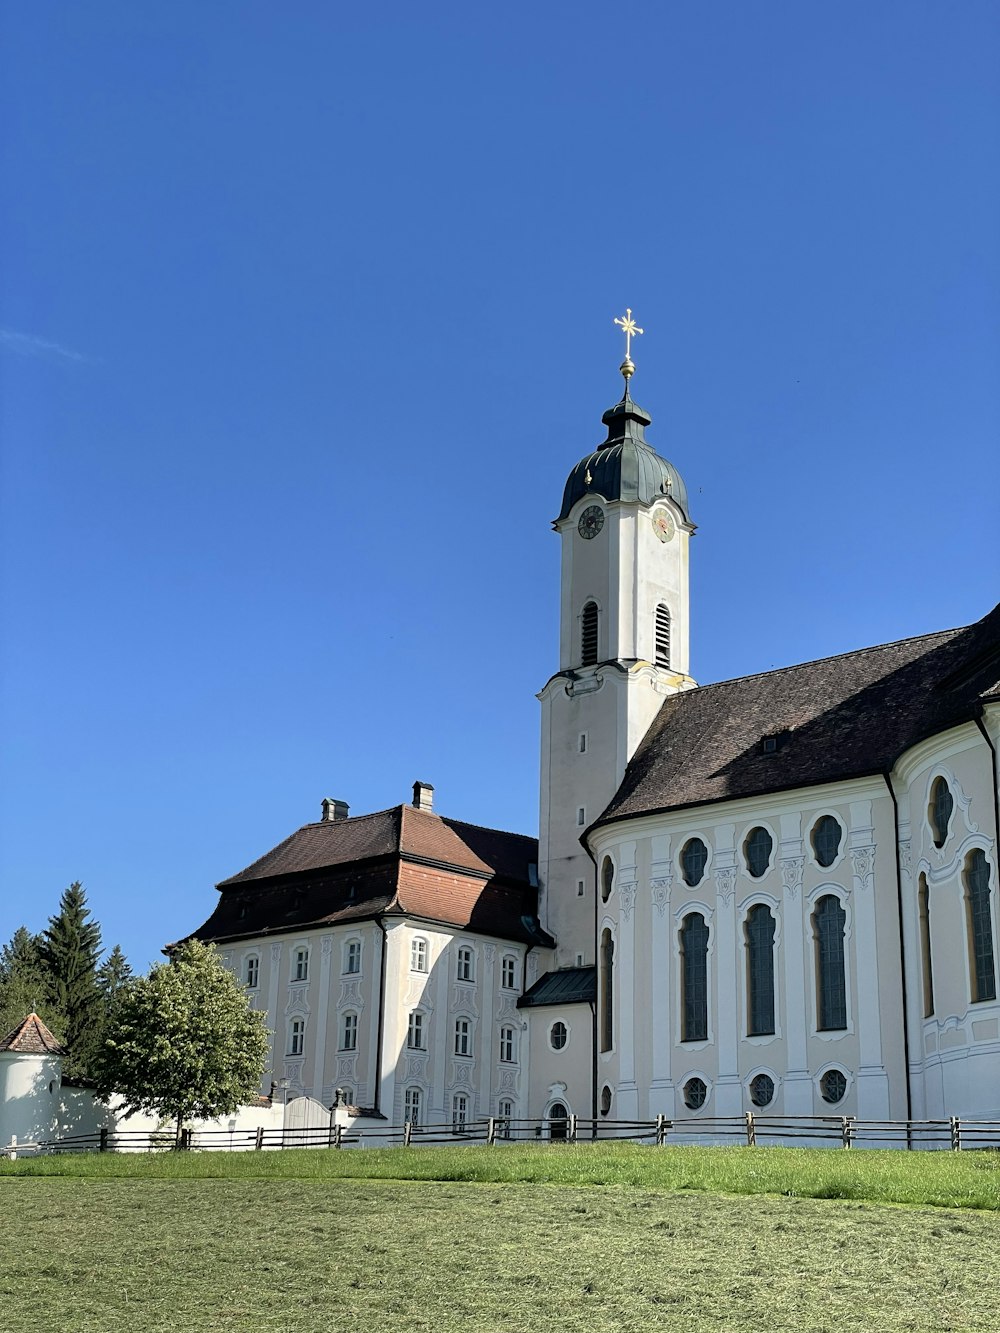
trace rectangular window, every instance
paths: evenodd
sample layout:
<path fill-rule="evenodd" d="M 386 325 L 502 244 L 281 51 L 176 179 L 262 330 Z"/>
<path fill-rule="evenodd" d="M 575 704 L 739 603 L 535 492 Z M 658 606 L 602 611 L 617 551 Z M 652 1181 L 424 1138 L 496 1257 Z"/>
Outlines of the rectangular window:
<path fill-rule="evenodd" d="M 512 1129 L 511 1124 L 514 1114 L 514 1103 L 510 1100 L 501 1100 L 498 1107 L 499 1114 L 496 1132 L 499 1137 L 510 1140 Z"/>
<path fill-rule="evenodd" d="M 354 1013 L 344 1014 L 341 1049 L 345 1051 L 353 1051 L 357 1050 L 358 1026 L 358 1015 Z"/>
<path fill-rule="evenodd" d="M 581 879 L 577 881 L 577 896 L 584 897 L 585 889 L 585 881 Z"/>
<path fill-rule="evenodd" d="M 409 1014 L 407 1041 L 407 1048 L 413 1050 L 425 1050 L 424 1041 L 423 1016 L 419 1011 L 414 1011 Z"/>
<path fill-rule="evenodd" d="M 499 1058 L 501 1062 L 510 1063 L 514 1062 L 515 1037 L 513 1027 L 506 1026 L 501 1028 L 500 1037 Z"/>
<path fill-rule="evenodd" d="M 427 940 L 421 937 L 414 937 L 411 942 L 411 970 L 420 973 L 426 973 L 428 969 L 428 951 Z"/>
<path fill-rule="evenodd" d="M 246 959 L 245 968 L 245 983 L 248 989 L 256 989 L 259 984 L 259 960 L 256 956 L 252 956 Z"/>
<path fill-rule="evenodd" d="M 579 807 L 577 813 L 577 825 L 581 827 L 585 825 L 586 819 L 584 807 Z"/>
<path fill-rule="evenodd" d="M 471 1024 L 468 1019 L 460 1018 L 455 1023 L 455 1037 L 454 1050 L 456 1056 L 468 1057 L 472 1054 L 471 1045 Z"/>
<path fill-rule="evenodd" d="M 503 957 L 502 962 L 502 975 L 501 984 L 504 989 L 516 989 L 516 959 L 508 955 Z"/>
<path fill-rule="evenodd" d="M 309 951 L 308 948 L 299 948 L 294 951 L 293 960 L 292 979 L 296 982 L 304 982 L 308 980 Z"/>
<path fill-rule="evenodd" d="M 471 948 L 467 947 L 463 947 L 458 950 L 457 979 L 460 981 L 472 981 L 474 978 L 473 963 L 473 953 Z"/>
<path fill-rule="evenodd" d="M 452 1126 L 454 1134 L 462 1133 L 466 1130 L 468 1119 L 468 1097 L 463 1094 L 456 1094 L 453 1099 L 453 1111 Z"/>
<path fill-rule="evenodd" d="M 706 1040 L 708 1035 L 707 955 L 709 932 L 704 917 L 699 913 L 692 913 L 684 918 L 680 934 L 681 940 L 681 997 L 682 1041 Z"/>
<path fill-rule="evenodd" d="M 579 753 L 586 753 L 587 749 L 587 733 L 581 733 L 579 737 Z"/>
<path fill-rule="evenodd" d="M 349 940 L 346 946 L 344 957 L 344 973 L 350 975 L 360 973 L 361 955 L 361 942 L 357 940 Z"/>
<path fill-rule="evenodd" d="M 578 952 L 575 956 L 575 966 L 580 967 L 584 966 L 584 957 L 583 953 Z"/>
<path fill-rule="evenodd" d="M 421 1091 L 417 1088 L 410 1088 L 406 1090 L 404 1102 L 404 1120 L 415 1126 L 420 1124 L 421 1100 Z"/>
<path fill-rule="evenodd" d="M 292 1056 L 302 1056 L 304 1049 L 304 1034 L 305 1024 L 303 1019 L 293 1019 L 290 1025 L 289 1031 L 288 1054 Z"/>

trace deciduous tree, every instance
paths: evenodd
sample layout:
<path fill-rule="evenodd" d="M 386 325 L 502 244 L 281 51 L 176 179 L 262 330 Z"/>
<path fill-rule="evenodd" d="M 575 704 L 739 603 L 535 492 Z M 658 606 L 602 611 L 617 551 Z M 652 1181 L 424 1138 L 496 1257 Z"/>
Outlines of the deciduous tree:
<path fill-rule="evenodd" d="M 118 1092 L 128 1113 L 140 1110 L 170 1118 L 175 1123 L 178 1142 L 184 1120 L 231 1114 L 257 1092 L 262 1077 L 269 1044 L 263 1016 L 250 1008 L 246 992 L 233 975 L 223 967 L 214 948 L 193 940 L 176 947 L 169 962 L 155 966 L 147 976 L 134 979 L 121 988 L 110 1015 L 98 1067 L 98 1089 L 105 1099 Z"/>

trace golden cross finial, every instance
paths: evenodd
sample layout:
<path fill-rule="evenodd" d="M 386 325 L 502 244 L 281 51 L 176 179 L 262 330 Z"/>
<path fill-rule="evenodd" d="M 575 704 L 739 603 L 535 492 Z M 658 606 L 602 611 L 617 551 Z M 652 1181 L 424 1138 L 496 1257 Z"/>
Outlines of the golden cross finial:
<path fill-rule="evenodd" d="M 638 327 L 632 317 L 632 312 L 630 308 L 627 308 L 625 317 L 614 319 L 614 323 L 621 327 L 626 337 L 626 362 L 630 361 L 630 343 L 632 335 L 639 335 L 643 334 L 644 330 Z"/>

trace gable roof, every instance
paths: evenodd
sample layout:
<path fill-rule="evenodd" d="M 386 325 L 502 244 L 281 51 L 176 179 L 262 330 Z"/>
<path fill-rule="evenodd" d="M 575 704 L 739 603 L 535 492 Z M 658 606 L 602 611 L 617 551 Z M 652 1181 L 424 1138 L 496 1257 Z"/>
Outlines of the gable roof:
<path fill-rule="evenodd" d="M 537 922 L 537 839 L 448 819 L 406 804 L 372 814 L 305 825 L 242 871 L 217 884 L 222 895 L 214 913 L 193 935 L 202 940 L 219 940 L 287 932 L 311 926 L 329 926 L 386 915 L 407 915 L 531 944 L 549 941 Z"/>
<path fill-rule="evenodd" d="M 66 1049 L 54 1036 L 37 1014 L 32 1012 L 11 1032 L 0 1043 L 0 1052 L 8 1051 L 21 1054 L 44 1055 L 63 1055 Z"/>
<path fill-rule="evenodd" d="M 967 627 L 911 638 L 779 670 L 700 687 L 666 699 L 628 767 L 615 797 L 593 827 L 640 815 L 880 773 L 889 770 L 903 752 L 923 738 L 979 716 L 984 699 L 996 697 L 1000 683 L 1000 605 L 980 621 Z M 775 751 L 765 754 L 763 740 L 773 736 Z"/>

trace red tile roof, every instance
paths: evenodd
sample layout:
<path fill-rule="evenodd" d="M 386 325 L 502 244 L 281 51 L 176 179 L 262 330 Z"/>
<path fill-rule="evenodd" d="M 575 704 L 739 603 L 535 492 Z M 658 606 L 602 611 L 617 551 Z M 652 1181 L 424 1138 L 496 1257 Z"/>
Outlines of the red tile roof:
<path fill-rule="evenodd" d="M 404 914 L 522 942 L 546 942 L 537 922 L 537 842 L 535 838 L 451 820 L 411 806 L 400 806 L 373 814 L 305 825 L 241 872 L 219 883 L 221 898 L 211 917 L 194 935 L 203 940 L 244 938 L 391 915 Z"/>
<path fill-rule="evenodd" d="M 47 1054 L 60 1055 L 65 1054 L 65 1048 L 54 1036 L 38 1015 L 32 1012 L 10 1033 L 0 1043 L 0 1051 L 10 1051 L 23 1054 L 43 1055 Z"/>

